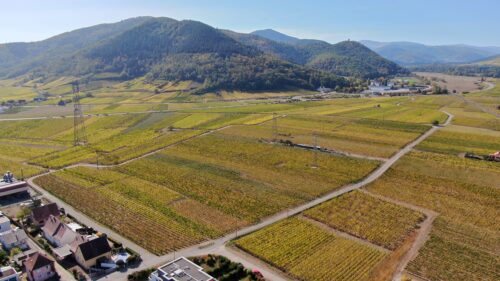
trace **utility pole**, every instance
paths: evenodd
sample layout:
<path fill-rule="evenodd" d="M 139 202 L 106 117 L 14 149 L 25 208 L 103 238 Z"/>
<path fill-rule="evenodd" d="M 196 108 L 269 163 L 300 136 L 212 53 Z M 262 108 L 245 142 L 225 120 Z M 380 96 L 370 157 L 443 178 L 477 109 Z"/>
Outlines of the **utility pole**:
<path fill-rule="evenodd" d="M 316 131 L 314 131 L 312 137 L 313 135 L 313 150 L 314 148 L 313 155 L 313 163 L 312 167 L 315 168 L 319 167 L 318 166 L 317 164 L 318 158 L 318 150 L 319 150 L 318 146 L 318 142 L 317 135 Z"/>
<path fill-rule="evenodd" d="M 80 96 L 79 94 L 80 90 L 78 80 L 72 83 L 73 100 L 74 106 L 74 146 L 82 146 L 87 144 L 87 139 L 86 135 L 85 128 L 83 113 L 80 102 Z"/>
<path fill-rule="evenodd" d="M 278 136 L 278 129 L 277 118 L 277 114 L 275 113 L 273 113 L 273 118 L 272 131 L 273 139 L 276 140 Z"/>

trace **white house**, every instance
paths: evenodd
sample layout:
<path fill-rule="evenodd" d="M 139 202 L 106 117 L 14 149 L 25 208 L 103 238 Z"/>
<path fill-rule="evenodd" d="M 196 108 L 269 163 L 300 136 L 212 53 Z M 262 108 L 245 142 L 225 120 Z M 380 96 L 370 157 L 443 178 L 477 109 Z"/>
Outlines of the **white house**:
<path fill-rule="evenodd" d="M 2 245 L 5 249 L 9 250 L 16 247 L 20 248 L 24 250 L 29 248 L 27 241 L 28 238 L 26 234 L 23 229 L 17 228 L 1 233 L 0 234 L 0 241 Z"/>
<path fill-rule="evenodd" d="M 19 275 L 16 270 L 12 267 L 11 266 L 7 266 L 5 267 L 1 267 L 0 270 L 0 281 L 19 281 Z"/>

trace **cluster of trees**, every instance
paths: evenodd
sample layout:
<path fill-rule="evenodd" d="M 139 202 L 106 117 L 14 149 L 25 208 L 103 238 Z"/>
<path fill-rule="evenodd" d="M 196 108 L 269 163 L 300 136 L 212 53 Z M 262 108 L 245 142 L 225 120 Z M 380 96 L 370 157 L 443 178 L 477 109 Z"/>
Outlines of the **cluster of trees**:
<path fill-rule="evenodd" d="M 500 66 L 490 65 L 461 65 L 439 64 L 434 64 L 430 65 L 427 65 L 411 67 L 413 71 L 432 72 L 446 73 L 447 74 L 465 76 L 480 76 L 489 77 L 500 78 Z"/>
<path fill-rule="evenodd" d="M 432 89 L 433 93 L 439 95 L 443 94 L 444 95 L 449 93 L 448 89 L 446 87 L 442 87 L 436 84 L 433 84 Z"/>

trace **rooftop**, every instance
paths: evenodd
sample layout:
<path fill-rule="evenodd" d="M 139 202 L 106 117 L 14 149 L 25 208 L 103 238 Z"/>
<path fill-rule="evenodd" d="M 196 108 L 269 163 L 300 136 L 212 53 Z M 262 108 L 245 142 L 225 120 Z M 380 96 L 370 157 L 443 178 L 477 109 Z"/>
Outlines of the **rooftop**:
<path fill-rule="evenodd" d="M 7 266 L 5 267 L 1 267 L 0 270 L 0 278 L 8 277 L 10 276 L 17 275 L 17 273 L 14 268 L 10 267 L 12 266 Z"/>
<path fill-rule="evenodd" d="M 55 217 L 59 217 L 60 216 L 60 212 L 58 207 L 56 203 L 52 203 L 44 205 L 32 209 L 32 216 L 35 221 L 38 221 L 47 220 L 49 217 L 51 215 Z"/>
<path fill-rule="evenodd" d="M 36 269 L 50 265 L 54 263 L 54 261 L 43 255 L 39 253 L 37 253 L 25 260 L 25 266 L 28 271 L 32 271 Z"/>
<path fill-rule="evenodd" d="M 80 248 L 82 255 L 85 260 L 89 260 L 111 251 L 111 247 L 110 247 L 106 237 L 105 236 L 101 236 L 101 237 L 84 242 L 78 245 L 78 248 Z"/>
<path fill-rule="evenodd" d="M 175 260 L 160 267 L 155 273 L 161 280 L 170 281 L 216 281 L 216 279 L 204 272 L 202 268 L 190 261 L 184 257 L 182 257 Z"/>

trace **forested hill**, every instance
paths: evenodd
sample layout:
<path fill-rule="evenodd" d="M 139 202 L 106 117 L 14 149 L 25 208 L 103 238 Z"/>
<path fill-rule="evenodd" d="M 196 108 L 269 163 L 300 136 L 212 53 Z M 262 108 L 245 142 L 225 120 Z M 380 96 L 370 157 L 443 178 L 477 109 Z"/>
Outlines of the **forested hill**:
<path fill-rule="evenodd" d="M 358 42 L 352 41 L 346 41 L 335 44 L 331 44 L 320 40 L 316 40 L 300 39 L 283 34 L 273 30 L 262 30 L 247 34 L 236 33 L 229 31 L 225 31 L 228 35 L 245 44 L 251 46 L 255 46 L 264 52 L 273 54 L 285 60 L 324 71 L 344 76 L 352 76 L 362 78 L 373 78 L 410 73 L 406 69 L 401 67 L 395 63 L 384 58 Z"/>
<path fill-rule="evenodd" d="M 257 35 L 237 33 L 219 30 L 200 22 L 187 20 L 181 21 L 165 18 L 140 17 L 113 24 L 104 24 L 65 33 L 40 42 L 7 44 L 0 45 L 0 76 L 13 77 L 22 75 L 49 80 L 64 76 L 75 76 L 93 79 L 111 79 L 126 80 L 144 76 L 150 80 L 166 80 L 173 81 L 188 80 L 197 81 L 202 85 L 200 91 L 231 90 L 261 90 L 314 89 L 320 86 L 333 88 L 350 86 L 351 81 L 340 76 L 351 76 L 359 78 L 373 78 L 407 72 L 406 70 L 393 63 L 382 58 L 358 43 L 350 41 L 342 42 L 334 45 L 318 40 L 302 40 L 284 35 L 279 38 L 289 43 L 273 41 Z"/>
<path fill-rule="evenodd" d="M 137 17 L 110 24 L 102 24 L 90 27 L 84 28 L 61 34 L 39 42 L 0 44 L 0 76 L 8 74 L 12 76 L 25 73 L 39 66 L 44 65 L 63 57 L 71 55 L 81 50 L 92 46 L 101 41 L 142 24 L 147 21 L 153 19 L 150 17 Z"/>

